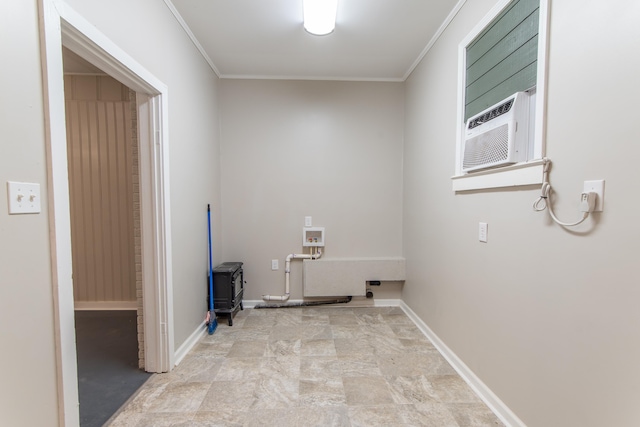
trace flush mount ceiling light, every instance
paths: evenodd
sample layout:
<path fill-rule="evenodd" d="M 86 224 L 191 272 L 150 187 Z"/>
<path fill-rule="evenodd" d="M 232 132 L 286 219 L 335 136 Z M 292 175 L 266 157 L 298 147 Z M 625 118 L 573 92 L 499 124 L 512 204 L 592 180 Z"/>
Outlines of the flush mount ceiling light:
<path fill-rule="evenodd" d="M 325 35 L 333 32 L 335 25 L 338 0 L 303 0 L 303 12 L 304 26 L 305 30 L 314 35 Z"/>

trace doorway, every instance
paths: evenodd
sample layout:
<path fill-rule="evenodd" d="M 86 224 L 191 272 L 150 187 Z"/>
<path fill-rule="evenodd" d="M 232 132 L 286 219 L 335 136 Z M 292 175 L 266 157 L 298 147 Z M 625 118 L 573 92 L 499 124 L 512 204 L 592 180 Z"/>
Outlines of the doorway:
<path fill-rule="evenodd" d="M 167 87 L 111 41 L 93 25 L 66 5 L 55 0 L 41 0 L 39 4 L 41 11 L 42 55 L 47 145 L 47 159 L 50 226 L 51 230 L 52 278 L 54 297 L 54 318 L 60 425 L 79 425 L 78 384 L 75 339 L 68 171 L 66 142 L 62 48 L 66 47 L 77 55 L 135 91 L 140 155 L 140 185 L 142 268 L 142 280 L 145 340 L 144 344 L 145 370 L 149 372 L 169 372 L 174 364 L 173 321 L 171 267 L 171 239 L 168 170 L 167 117 Z"/>
<path fill-rule="evenodd" d="M 80 425 L 84 427 L 101 427 L 150 376 L 144 372 L 143 296 L 142 292 L 138 150 L 136 102 L 135 92 L 76 55 L 67 48 L 63 48 L 68 170 L 69 179 L 76 342 L 78 374 Z"/>

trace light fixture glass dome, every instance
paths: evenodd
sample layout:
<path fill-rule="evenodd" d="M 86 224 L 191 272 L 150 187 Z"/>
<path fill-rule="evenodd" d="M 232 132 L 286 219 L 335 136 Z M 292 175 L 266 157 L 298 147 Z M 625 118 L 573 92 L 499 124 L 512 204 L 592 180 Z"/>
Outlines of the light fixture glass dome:
<path fill-rule="evenodd" d="M 337 9 L 337 4 L 338 0 L 303 0 L 303 4 L 304 26 L 305 30 L 314 35 L 325 35 L 333 32 L 335 25 Z"/>

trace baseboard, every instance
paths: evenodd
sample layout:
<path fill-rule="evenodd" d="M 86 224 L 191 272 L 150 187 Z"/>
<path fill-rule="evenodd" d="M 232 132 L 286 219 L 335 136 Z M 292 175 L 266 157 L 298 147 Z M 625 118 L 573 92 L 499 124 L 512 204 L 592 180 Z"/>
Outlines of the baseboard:
<path fill-rule="evenodd" d="M 175 367 L 179 364 L 189 352 L 200 340 L 207 332 L 207 327 L 204 322 L 197 327 L 194 331 L 180 346 L 174 353 Z"/>
<path fill-rule="evenodd" d="M 263 302 L 260 300 L 243 300 L 243 308 L 247 309 L 248 308 L 254 308 L 256 304 Z"/>
<path fill-rule="evenodd" d="M 368 299 L 362 298 L 361 300 L 364 302 L 373 302 L 370 305 L 377 307 L 397 307 L 401 305 L 401 300 L 397 299 Z M 256 305 L 261 304 L 267 304 L 267 302 L 260 300 L 243 300 L 243 308 L 255 308 Z M 343 304 L 335 304 L 334 307 L 345 307 L 345 308 L 357 306 L 365 306 L 361 303 L 359 304 L 355 304 L 351 303 Z M 289 300 L 288 303 L 294 304 L 298 304 L 304 302 L 303 300 Z M 272 304 L 277 304 L 277 301 L 273 301 Z"/>
<path fill-rule="evenodd" d="M 374 297 L 374 306 L 379 307 L 397 307 L 401 305 L 402 301 L 398 299 L 375 299 Z"/>
<path fill-rule="evenodd" d="M 74 309 L 78 311 L 89 311 L 112 310 L 137 310 L 138 306 L 138 301 L 76 301 L 74 304 Z"/>
<path fill-rule="evenodd" d="M 474 373 L 416 314 L 405 302 L 401 301 L 400 306 L 407 315 L 433 344 L 458 373 L 473 390 L 505 425 L 509 427 L 526 427 L 525 423 L 521 420 L 509 409 L 507 405 L 498 398 Z"/>

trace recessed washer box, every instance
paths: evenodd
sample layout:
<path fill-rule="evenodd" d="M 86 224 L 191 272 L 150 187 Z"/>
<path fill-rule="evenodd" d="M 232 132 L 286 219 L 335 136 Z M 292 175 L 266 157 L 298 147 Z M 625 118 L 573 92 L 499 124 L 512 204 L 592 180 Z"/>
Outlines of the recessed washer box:
<path fill-rule="evenodd" d="M 324 227 L 303 227 L 303 247 L 325 247 L 325 231 Z"/>

